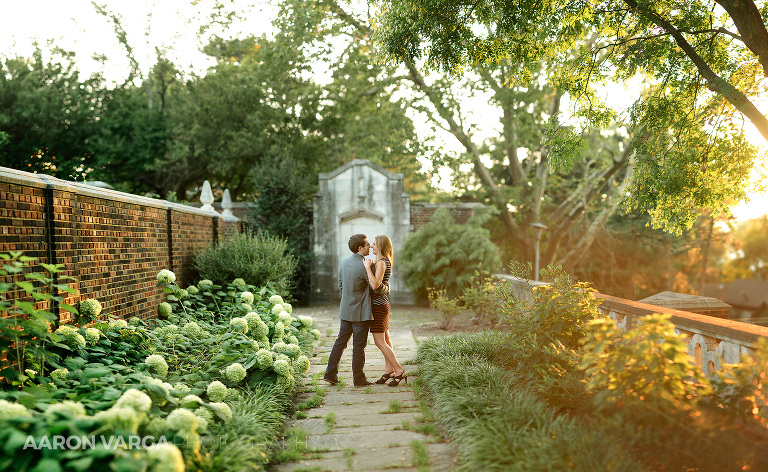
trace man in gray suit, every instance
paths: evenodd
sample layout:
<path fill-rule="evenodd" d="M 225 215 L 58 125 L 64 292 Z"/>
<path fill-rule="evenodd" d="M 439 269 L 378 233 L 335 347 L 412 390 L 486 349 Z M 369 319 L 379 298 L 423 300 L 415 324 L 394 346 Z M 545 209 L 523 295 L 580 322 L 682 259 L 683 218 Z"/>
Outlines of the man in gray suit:
<path fill-rule="evenodd" d="M 348 247 L 354 253 L 342 261 L 339 276 L 339 287 L 341 294 L 341 299 L 339 316 L 340 320 L 340 330 L 329 357 L 323 380 L 333 385 L 338 384 L 338 365 L 342 354 L 348 343 L 350 336 L 353 336 L 352 369 L 354 386 L 358 387 L 374 384 L 367 380 L 363 370 L 365 362 L 365 355 L 364 350 L 367 344 L 370 320 L 372 320 L 371 307 L 368 278 L 363 262 L 364 256 L 369 255 L 370 245 L 365 234 L 355 234 L 349 238 Z"/>

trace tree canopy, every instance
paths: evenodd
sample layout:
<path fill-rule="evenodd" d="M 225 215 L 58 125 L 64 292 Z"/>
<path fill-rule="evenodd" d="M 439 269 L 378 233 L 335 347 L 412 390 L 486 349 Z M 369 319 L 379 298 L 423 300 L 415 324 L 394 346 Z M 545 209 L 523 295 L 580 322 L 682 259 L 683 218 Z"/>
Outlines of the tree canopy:
<path fill-rule="evenodd" d="M 676 232 L 692 227 L 698 207 L 720 213 L 728 204 L 744 199 L 749 173 L 757 153 L 744 134 L 745 117 L 768 141 L 768 120 L 754 102 L 764 92 L 768 63 L 767 2 L 727 0 L 654 2 L 639 0 L 609 0 L 598 3 L 582 0 L 480 2 L 463 0 L 384 0 L 376 26 L 376 38 L 389 61 L 423 61 L 427 67 L 457 74 L 480 64 L 512 63 L 508 81 L 528 83 L 543 59 L 552 65 L 547 69 L 550 85 L 569 95 L 576 105 L 576 115 L 592 126 L 602 128 L 616 121 L 616 113 L 601 103 L 597 88 L 609 80 L 623 82 L 639 74 L 645 78 L 646 87 L 628 114 L 636 165 L 628 205 L 651 212 L 654 225 Z M 553 159 L 558 159 L 558 151 L 568 151 L 569 145 L 553 147 Z"/>

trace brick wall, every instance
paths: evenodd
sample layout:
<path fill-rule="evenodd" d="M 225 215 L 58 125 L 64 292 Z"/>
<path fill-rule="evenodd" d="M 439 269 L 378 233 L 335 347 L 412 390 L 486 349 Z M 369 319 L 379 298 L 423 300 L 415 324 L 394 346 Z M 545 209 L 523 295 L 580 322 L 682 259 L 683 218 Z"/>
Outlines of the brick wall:
<path fill-rule="evenodd" d="M 0 252 L 21 251 L 47 264 L 64 264 L 62 275 L 74 277 L 76 281 L 63 281 L 79 291 L 78 295 L 66 294 L 65 303 L 76 306 L 81 299 L 97 298 L 103 306 L 103 313 L 122 318 L 134 316 L 145 318 L 155 316 L 157 305 L 166 297 L 156 287 L 155 275 L 162 269 L 171 269 L 177 276 L 177 282 L 183 287 L 192 282 L 193 273 L 192 266 L 194 255 L 214 242 L 220 229 L 220 217 L 193 207 L 60 180 L 53 177 L 0 168 Z M 59 310 L 61 322 L 69 320 L 69 312 Z M 226 230 L 239 229 L 238 224 L 224 223 Z"/>
<path fill-rule="evenodd" d="M 439 208 L 448 208 L 457 224 L 464 224 L 473 216 L 478 208 L 483 207 L 482 203 L 417 203 L 410 203 L 410 210 L 411 226 L 413 231 L 429 222 L 435 212 Z"/>

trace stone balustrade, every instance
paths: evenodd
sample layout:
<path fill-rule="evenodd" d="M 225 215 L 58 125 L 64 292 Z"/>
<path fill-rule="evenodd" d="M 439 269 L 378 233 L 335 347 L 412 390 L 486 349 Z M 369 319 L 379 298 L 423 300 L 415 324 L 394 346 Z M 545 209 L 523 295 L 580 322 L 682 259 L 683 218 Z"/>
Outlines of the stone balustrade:
<path fill-rule="evenodd" d="M 641 317 L 655 313 L 669 314 L 677 332 L 685 336 L 692 363 L 710 378 L 720 369 L 723 363 L 735 363 L 743 361 L 746 355 L 751 354 L 751 345 L 761 337 L 768 337 L 768 327 L 760 326 L 643 303 L 599 293 L 594 293 L 595 297 L 602 301 L 598 308 L 602 314 L 614 320 L 622 331 L 636 327 Z M 516 297 L 527 297 L 530 287 L 548 283 L 529 281 L 512 276 L 498 274 L 497 278 L 513 284 Z"/>

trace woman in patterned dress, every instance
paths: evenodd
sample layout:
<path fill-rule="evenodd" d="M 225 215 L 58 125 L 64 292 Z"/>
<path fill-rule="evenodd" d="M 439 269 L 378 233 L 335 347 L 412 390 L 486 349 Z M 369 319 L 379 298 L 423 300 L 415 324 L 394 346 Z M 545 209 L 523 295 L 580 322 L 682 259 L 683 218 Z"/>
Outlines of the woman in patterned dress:
<path fill-rule="evenodd" d="M 397 386 L 404 378 L 407 384 L 407 374 L 398 361 L 393 349 L 388 329 L 390 306 L 388 295 L 376 294 L 371 288 L 371 301 L 373 320 L 369 326 L 376 345 L 384 355 L 385 361 L 385 372 L 376 383 L 381 384 L 385 383 L 390 379 L 389 386 Z M 393 256 L 393 248 L 390 238 L 384 234 L 375 237 L 370 251 L 377 257 L 375 263 L 369 259 L 363 260 L 371 287 L 377 288 L 384 283 L 388 283 L 392 268 Z"/>

